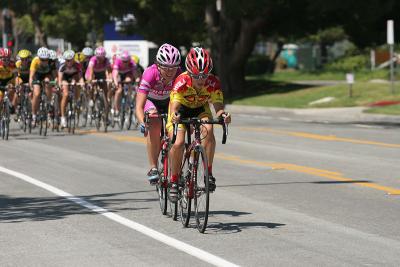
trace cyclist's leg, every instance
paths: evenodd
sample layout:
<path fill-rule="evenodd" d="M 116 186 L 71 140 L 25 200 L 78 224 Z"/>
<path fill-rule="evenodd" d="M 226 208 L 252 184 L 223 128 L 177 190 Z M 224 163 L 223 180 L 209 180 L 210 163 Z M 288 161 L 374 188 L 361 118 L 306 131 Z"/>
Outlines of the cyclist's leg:
<path fill-rule="evenodd" d="M 39 106 L 40 98 L 41 87 L 40 83 L 41 81 L 39 80 L 37 80 L 32 83 L 33 90 L 32 99 L 32 121 L 34 125 Z"/>
<path fill-rule="evenodd" d="M 182 161 L 185 141 L 185 135 L 186 129 L 184 128 L 186 127 L 179 123 L 176 139 L 169 152 L 169 156 L 171 160 L 171 182 L 177 182 L 180 169 Z M 170 138 L 172 139 L 173 126 L 170 120 L 170 118 L 168 118 L 169 122 L 168 120 L 167 128 Z"/>
<path fill-rule="evenodd" d="M 161 126 L 161 122 L 159 118 L 154 118 L 150 120 L 149 126 L 149 130 L 148 134 L 146 138 L 146 144 L 148 159 L 150 166 L 150 170 L 148 173 L 148 178 L 150 182 L 158 180 L 158 173 L 157 164 L 158 158 L 160 151 L 161 142 L 160 138 Z M 144 112 L 148 112 L 151 114 L 158 114 L 157 108 L 152 101 L 146 99 L 146 103 L 144 108 Z"/>
<path fill-rule="evenodd" d="M 115 91 L 114 100 L 114 111 L 117 116 L 120 110 L 120 104 L 122 93 L 122 85 L 123 84 L 119 83 Z M 119 74 L 118 73 L 118 77 L 119 81 L 122 81 L 123 75 Z"/>
<path fill-rule="evenodd" d="M 206 154 L 208 161 L 208 170 L 210 181 L 210 191 L 214 191 L 215 189 L 215 179 L 213 175 L 212 174 L 212 168 L 215 151 L 216 143 L 214 132 L 213 130 L 214 128 L 212 124 L 205 124 L 203 128 L 202 126 L 201 132 L 202 136 L 202 145 L 204 146 Z M 212 118 L 212 114 L 210 110 L 208 105 L 206 105 L 205 108 L 205 112 L 199 115 L 200 119 L 207 120 Z"/>
<path fill-rule="evenodd" d="M 62 84 L 61 88 L 62 92 L 61 105 L 61 119 L 62 121 L 66 120 L 65 115 L 66 107 L 68 100 L 68 81 L 64 79 L 61 83 Z"/>

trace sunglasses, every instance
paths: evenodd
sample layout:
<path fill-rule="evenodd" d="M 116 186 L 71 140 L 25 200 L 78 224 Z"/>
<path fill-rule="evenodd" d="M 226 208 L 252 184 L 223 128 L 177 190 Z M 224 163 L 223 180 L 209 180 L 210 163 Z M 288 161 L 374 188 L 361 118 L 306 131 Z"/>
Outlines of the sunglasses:
<path fill-rule="evenodd" d="M 209 78 L 207 77 L 210 75 L 206 74 L 200 74 L 196 75 L 194 74 L 190 74 L 190 77 L 196 80 L 203 79 Z"/>
<path fill-rule="evenodd" d="M 172 66 L 158 65 L 161 69 L 168 71 L 176 70 L 180 67 L 178 66 L 174 66 L 170 67 Z"/>
<path fill-rule="evenodd" d="M 50 60 L 48 59 L 40 59 L 40 61 L 44 61 L 45 62 Z"/>

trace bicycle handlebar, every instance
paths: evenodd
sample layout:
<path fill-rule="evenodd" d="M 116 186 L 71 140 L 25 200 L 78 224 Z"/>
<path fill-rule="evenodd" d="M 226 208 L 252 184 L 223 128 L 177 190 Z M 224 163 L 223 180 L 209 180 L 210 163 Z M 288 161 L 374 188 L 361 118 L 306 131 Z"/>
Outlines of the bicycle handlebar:
<path fill-rule="evenodd" d="M 223 132 L 222 140 L 222 144 L 226 144 L 227 137 L 228 133 L 228 124 L 224 122 L 224 118 L 220 117 L 216 119 L 207 120 L 203 120 L 197 117 L 192 117 L 194 118 L 189 118 L 181 119 L 179 123 L 174 123 L 173 126 L 173 130 L 172 145 L 176 141 L 176 137 L 178 129 L 178 124 L 186 124 L 190 125 L 195 124 L 193 125 L 200 124 L 198 125 L 209 124 L 218 124 L 222 126 Z"/>

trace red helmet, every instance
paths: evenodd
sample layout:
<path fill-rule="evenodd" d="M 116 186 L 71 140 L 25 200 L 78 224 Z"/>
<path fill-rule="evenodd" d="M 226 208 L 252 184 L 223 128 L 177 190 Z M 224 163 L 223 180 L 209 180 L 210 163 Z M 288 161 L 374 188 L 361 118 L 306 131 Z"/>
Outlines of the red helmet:
<path fill-rule="evenodd" d="M 213 65 L 212 60 L 207 50 L 203 48 L 197 47 L 193 47 L 195 48 L 191 48 L 186 58 L 185 64 L 186 66 L 187 71 L 191 74 L 195 75 L 202 74 L 208 74 L 212 71 Z"/>
<path fill-rule="evenodd" d="M 9 58 L 11 57 L 11 53 L 12 53 L 10 49 L 6 48 L 0 48 L 0 57 L 3 58 Z"/>

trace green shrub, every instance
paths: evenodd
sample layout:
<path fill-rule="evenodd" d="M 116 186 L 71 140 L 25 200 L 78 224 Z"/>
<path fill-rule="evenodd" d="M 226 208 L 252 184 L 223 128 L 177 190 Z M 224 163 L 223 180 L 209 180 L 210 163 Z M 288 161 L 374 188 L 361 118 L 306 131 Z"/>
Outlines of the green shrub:
<path fill-rule="evenodd" d="M 368 66 L 369 62 L 369 58 L 367 56 L 363 55 L 358 55 L 354 56 L 341 58 L 333 62 L 326 65 L 324 69 L 328 71 L 335 71 L 344 72 L 357 71 L 363 69 L 364 69 Z"/>

